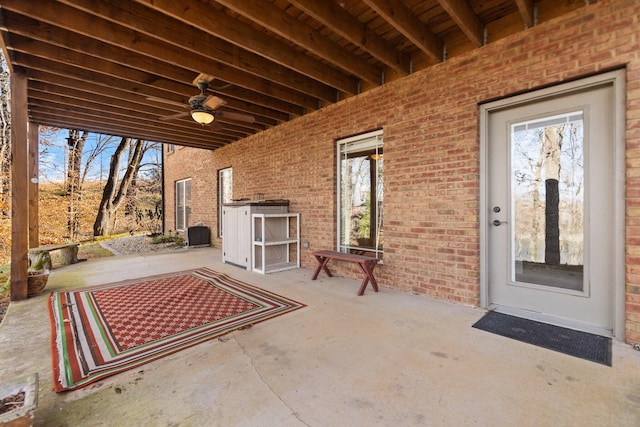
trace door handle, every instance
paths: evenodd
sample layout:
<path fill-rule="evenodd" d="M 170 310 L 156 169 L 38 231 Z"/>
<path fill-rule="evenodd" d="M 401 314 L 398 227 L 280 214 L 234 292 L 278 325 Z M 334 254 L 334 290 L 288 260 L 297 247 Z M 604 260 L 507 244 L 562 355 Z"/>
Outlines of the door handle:
<path fill-rule="evenodd" d="M 500 226 L 501 224 L 505 224 L 508 222 L 506 221 L 500 221 L 496 219 L 492 223 L 492 225 L 496 226 Z"/>

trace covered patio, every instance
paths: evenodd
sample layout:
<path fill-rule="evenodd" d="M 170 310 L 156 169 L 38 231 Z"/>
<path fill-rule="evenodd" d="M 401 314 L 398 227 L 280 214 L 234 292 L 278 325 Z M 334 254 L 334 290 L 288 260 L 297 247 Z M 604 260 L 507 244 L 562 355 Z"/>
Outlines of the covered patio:
<path fill-rule="evenodd" d="M 54 269 L 44 295 L 13 303 L 0 329 L 0 378 L 11 378 L 38 372 L 40 377 L 38 407 L 35 413 L 35 425 L 48 427 L 74 425 L 109 426 L 133 425 L 228 426 L 465 426 L 540 426 L 544 425 L 631 426 L 640 423 L 640 377 L 638 353 L 619 341 L 614 342 L 612 368 L 515 341 L 470 327 L 485 311 L 386 288 L 357 297 L 358 280 L 335 277 L 310 281 L 312 270 L 300 269 L 263 276 L 219 262 L 220 249 L 202 248 L 167 253 L 103 258 Z M 306 304 L 305 308 L 204 343 L 127 372 L 121 373 L 79 390 L 57 394 L 52 391 L 50 335 L 47 313 L 48 293 L 144 276 L 149 271 L 161 273 L 200 267 L 208 267 Z"/>
<path fill-rule="evenodd" d="M 38 201 L 38 126 L 51 126 L 144 139 L 179 146 L 216 150 L 360 96 L 479 49 L 587 6 L 588 3 L 523 0 L 459 1 L 448 0 L 418 1 L 353 0 L 336 2 L 308 1 L 281 1 L 249 2 L 242 0 L 193 1 L 96 1 L 88 0 L 39 1 L 3 0 L 0 4 L 0 43 L 11 74 L 12 110 L 12 300 L 26 299 L 27 250 L 39 246 Z M 395 101 L 385 101 L 374 108 L 390 109 Z"/>

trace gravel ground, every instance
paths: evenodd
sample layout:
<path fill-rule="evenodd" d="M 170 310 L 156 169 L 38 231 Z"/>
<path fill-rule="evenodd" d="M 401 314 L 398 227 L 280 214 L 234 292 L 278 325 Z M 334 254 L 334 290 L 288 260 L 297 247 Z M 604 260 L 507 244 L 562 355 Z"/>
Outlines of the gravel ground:
<path fill-rule="evenodd" d="M 101 243 L 101 246 L 117 255 L 126 255 L 147 253 L 154 252 L 162 252 L 179 250 L 183 250 L 187 247 L 180 245 L 179 247 L 174 243 L 162 243 L 154 244 L 152 238 L 145 235 L 139 235 L 135 236 L 109 240 Z"/>

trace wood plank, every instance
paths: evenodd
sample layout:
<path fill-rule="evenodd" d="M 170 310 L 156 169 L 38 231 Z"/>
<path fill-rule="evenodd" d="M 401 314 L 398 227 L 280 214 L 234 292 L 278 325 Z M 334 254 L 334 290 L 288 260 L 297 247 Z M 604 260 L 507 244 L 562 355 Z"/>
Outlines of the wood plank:
<path fill-rule="evenodd" d="M 10 297 L 12 302 L 27 299 L 27 282 L 29 230 L 29 210 L 28 131 L 27 96 L 27 76 L 23 69 L 15 67 L 10 79 L 11 91 L 11 145 L 12 163 L 11 174 L 12 178 L 11 193 L 12 206 L 11 231 L 11 272 L 10 276 L 11 286 Z"/>
<path fill-rule="evenodd" d="M 434 34 L 429 30 L 427 26 L 423 23 L 399 0 L 362 0 L 420 49 L 429 56 L 439 62 L 443 60 L 443 55 L 444 43 Z"/>
<path fill-rule="evenodd" d="M 142 103 L 134 103 L 123 100 L 119 98 L 83 91 L 77 89 L 60 86 L 31 79 L 31 74 L 29 74 L 30 80 L 30 87 L 29 96 L 37 99 L 46 100 L 52 103 L 62 102 L 71 105 L 81 104 L 88 107 L 99 108 L 104 105 L 117 108 L 125 111 L 129 111 L 130 116 L 136 113 L 144 113 L 145 117 L 141 120 L 150 120 L 157 121 L 157 118 L 166 115 L 171 114 L 171 111 L 155 108 L 152 102 Z M 254 123 L 250 124 L 218 120 L 225 124 L 226 128 L 247 134 L 252 134 L 257 131 L 266 129 L 266 126 Z M 187 130 L 192 130 L 194 124 L 190 117 L 188 120 L 175 120 L 170 123 L 178 129 L 183 128 Z M 158 103 L 161 107 L 163 104 Z M 187 112 L 187 108 L 183 111 Z"/>
<path fill-rule="evenodd" d="M 62 109 L 65 108 L 71 111 L 75 109 L 80 112 L 91 112 L 98 115 L 117 117 L 134 125 L 145 126 L 152 128 L 157 127 L 162 121 L 158 119 L 158 116 L 152 114 L 146 115 L 146 114 L 139 118 L 132 118 L 137 112 L 118 107 L 113 107 L 102 104 L 98 104 L 100 99 L 90 100 L 83 100 L 31 89 L 29 97 L 29 103 L 32 110 L 38 107 L 49 108 L 53 107 Z M 170 127 L 176 134 L 181 133 L 188 135 L 200 130 L 200 125 L 196 123 L 187 115 L 188 120 L 175 120 L 164 122 L 165 125 Z M 227 127 L 216 129 L 216 134 L 221 135 L 225 135 L 235 139 L 240 139 L 255 133 L 254 130 L 246 128 L 242 129 L 238 126 L 234 129 Z"/>
<path fill-rule="evenodd" d="M 281 9 L 268 2 L 249 2 L 245 0 L 216 0 L 216 2 L 225 6 L 266 28 L 274 33 L 314 54 L 319 56 L 332 63 L 337 67 L 361 78 L 366 81 L 375 85 L 382 85 L 382 74 L 380 69 L 352 54 L 324 36 L 324 35 L 288 14 Z"/>
<path fill-rule="evenodd" d="M 27 72 L 32 85 L 40 84 L 42 86 L 33 86 L 45 90 L 63 94 L 76 93 L 85 93 L 85 99 L 91 99 L 92 94 L 116 99 L 128 105 L 132 108 L 142 108 L 152 106 L 156 112 L 154 116 L 167 115 L 174 112 L 167 103 L 150 101 L 147 96 L 136 91 L 136 85 L 122 80 L 120 89 L 110 85 L 91 82 L 78 78 L 67 76 L 76 74 L 77 69 L 67 67 L 60 63 L 49 63 L 48 71 L 32 68 Z M 224 98 L 230 103 L 241 105 L 237 109 L 254 115 L 257 123 L 249 124 L 245 123 L 243 126 L 259 130 L 263 130 L 268 127 L 277 125 L 281 121 L 289 120 L 289 115 L 278 111 L 250 104 L 243 100 Z M 187 99 L 171 93 L 153 90 L 154 95 L 161 95 L 162 99 L 172 98 L 168 101 L 174 101 L 186 105 Z M 30 64 L 37 65 L 36 61 L 26 60 Z M 46 66 L 41 62 L 40 66 Z M 47 83 L 51 80 L 55 83 Z"/>
<path fill-rule="evenodd" d="M 481 47 L 484 43 L 484 26 L 480 20 L 465 0 L 438 0 L 440 4 L 447 13 L 471 41 L 475 47 Z"/>
<path fill-rule="evenodd" d="M 93 0 L 62 0 L 62 2 L 104 19 L 172 45 L 175 51 L 185 52 L 190 57 L 202 57 L 211 62 L 214 57 L 216 62 L 229 66 L 242 75 L 249 74 L 275 82 L 300 92 L 307 93 L 326 101 L 333 101 L 336 97 L 336 90 L 332 87 L 317 81 L 258 55 L 236 47 L 232 44 L 206 33 L 200 33 L 196 36 L 181 22 L 129 0 L 120 0 L 105 2 L 97 2 Z M 216 71 L 216 78 L 239 78 L 239 75 L 230 71 L 223 76 Z M 199 71 L 210 73 L 214 70 L 204 68 Z M 193 65 L 193 61 L 181 64 Z"/>
<path fill-rule="evenodd" d="M 92 112 L 88 113 L 55 106 L 37 108 L 31 115 L 34 120 L 48 120 L 40 124 L 52 125 L 50 121 L 54 120 L 58 122 L 68 120 L 70 124 L 69 128 L 74 128 L 119 136 L 126 136 L 158 142 L 176 143 L 180 145 L 203 147 L 213 149 L 237 140 L 227 136 L 217 135 L 209 128 L 196 125 L 192 134 L 174 131 L 171 125 L 160 123 L 156 126 L 141 125 L 123 120 L 119 120 Z"/>
<path fill-rule="evenodd" d="M 526 28 L 530 28 L 534 26 L 535 22 L 534 21 L 534 9 L 533 0 L 514 0 L 517 6 Z"/>
<path fill-rule="evenodd" d="M 189 83 L 203 68 L 224 80 L 254 91 L 254 98 L 260 98 L 259 94 L 265 94 L 276 100 L 282 100 L 297 106 L 298 110 L 286 111 L 293 114 L 301 114 L 302 108 L 317 109 L 319 99 L 302 92 L 238 70 L 197 55 L 185 53 L 168 44 L 126 29 L 115 32 L 113 24 L 93 22 L 87 14 L 70 9 L 76 13 L 69 18 L 73 21 L 78 21 L 91 28 L 90 33 L 81 25 L 69 25 L 64 29 L 52 26 L 43 31 L 33 20 L 13 13 L 9 10 L 4 11 L 4 24 L 18 34 L 23 33 L 24 37 L 13 36 L 11 42 L 12 49 L 52 60 L 60 61 L 62 57 L 68 62 L 80 67 L 93 70 L 90 64 L 95 61 L 100 69 L 113 68 L 114 72 L 131 76 L 131 80 L 137 82 L 147 82 L 151 85 L 182 85 L 182 89 L 172 89 L 177 94 L 190 96 L 197 93 L 197 89 Z M 39 19 L 52 20 L 56 12 L 38 14 Z M 158 73 L 169 74 L 166 80 L 158 77 Z M 95 37 L 102 36 L 99 41 L 90 39 L 96 32 Z M 184 64 L 189 64 L 190 71 L 180 67 Z M 120 42 L 120 37 L 134 42 Z M 94 52 L 94 56 L 87 55 L 85 51 Z M 43 38 L 42 34 L 47 34 L 46 40 L 37 40 Z M 72 46 L 75 50 L 70 49 L 66 46 Z M 127 31 L 131 34 L 120 34 Z"/>
<path fill-rule="evenodd" d="M 319 0 L 292 0 L 291 3 L 333 31 L 339 34 L 350 42 L 364 50 L 386 65 L 403 75 L 408 75 L 410 71 L 410 58 L 406 55 L 391 45 L 384 39 L 333 1 Z"/>
<path fill-rule="evenodd" d="M 275 62 L 333 87 L 348 94 L 355 95 L 358 91 L 358 84 L 357 79 L 346 75 L 331 67 L 306 55 L 302 55 L 286 44 L 273 39 L 249 25 L 230 18 L 227 14 L 200 2 L 190 2 L 188 8 L 173 0 L 134 0 L 153 9 L 171 16 L 210 34 L 221 38 L 240 47 L 267 58 Z"/>

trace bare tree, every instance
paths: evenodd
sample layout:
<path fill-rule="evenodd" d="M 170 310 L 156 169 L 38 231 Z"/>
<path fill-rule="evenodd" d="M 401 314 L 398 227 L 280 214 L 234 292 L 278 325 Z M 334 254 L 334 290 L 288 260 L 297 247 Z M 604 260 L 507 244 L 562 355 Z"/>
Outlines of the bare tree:
<path fill-rule="evenodd" d="M 11 144 L 10 146 L 11 125 L 10 102 L 10 81 L 8 68 L 3 57 L 0 52 L 1 59 L 0 64 L 0 210 L 3 216 L 9 216 L 8 211 L 10 192 Z"/>
<path fill-rule="evenodd" d="M 115 143 L 115 136 L 109 135 L 98 134 L 95 139 L 95 143 L 90 146 L 85 154 L 85 162 L 84 169 L 81 176 L 81 185 L 85 182 L 91 169 L 91 165 L 103 154 L 109 151 Z M 100 174 L 100 182 L 102 179 L 102 174 Z"/>
<path fill-rule="evenodd" d="M 67 138 L 68 150 L 66 191 L 69 203 L 68 208 L 67 228 L 70 238 L 74 238 L 78 232 L 80 227 L 79 220 L 79 206 L 82 198 L 81 177 L 81 167 L 84 148 L 88 136 L 88 132 L 73 129 L 69 129 L 69 138 Z"/>
<path fill-rule="evenodd" d="M 111 158 L 109 174 L 104 188 L 103 195 L 97 214 L 94 226 L 94 236 L 101 236 L 111 233 L 115 225 L 116 215 L 118 210 L 123 203 L 129 188 L 137 175 L 145 149 L 145 141 L 138 139 L 134 141 L 130 138 L 122 137 L 120 143 Z M 125 154 L 128 154 L 127 166 L 121 179 L 120 178 L 120 165 Z"/>

